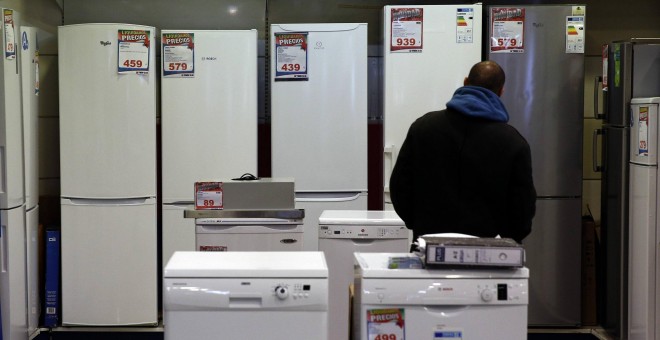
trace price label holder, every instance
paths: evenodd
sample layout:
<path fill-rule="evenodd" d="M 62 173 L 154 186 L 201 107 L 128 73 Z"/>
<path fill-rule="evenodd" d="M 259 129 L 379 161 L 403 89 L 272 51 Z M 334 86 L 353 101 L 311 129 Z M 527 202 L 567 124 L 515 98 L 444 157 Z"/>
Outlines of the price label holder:
<path fill-rule="evenodd" d="M 163 33 L 162 40 L 163 76 L 168 78 L 183 77 L 194 77 L 194 33 Z"/>
<path fill-rule="evenodd" d="M 391 13 L 390 52 L 418 53 L 423 51 L 423 8 L 392 8 Z"/>
<path fill-rule="evenodd" d="M 195 209 L 200 210 L 223 209 L 223 182 L 195 182 Z"/>
<path fill-rule="evenodd" d="M 149 70 L 150 42 L 149 38 L 150 34 L 150 31 L 144 30 L 118 30 L 118 73 L 124 73 L 147 74 Z"/>
<path fill-rule="evenodd" d="M 405 332 L 405 313 L 404 309 L 374 309 L 370 310 L 367 310 L 367 326 L 368 340 L 403 340 Z"/>
<path fill-rule="evenodd" d="M 525 8 L 491 8 L 491 29 L 492 35 L 490 38 L 490 51 L 493 53 L 524 53 L 524 38 L 525 12 Z"/>
<path fill-rule="evenodd" d="M 308 33 L 304 32 L 296 33 L 275 33 L 275 65 L 276 69 L 274 81 L 308 81 L 308 75 L 307 65 L 308 57 Z"/>
<path fill-rule="evenodd" d="M 13 10 L 9 9 L 4 9 L 3 13 L 4 23 L 5 44 L 4 45 L 5 58 L 11 60 L 16 59 L 16 53 L 15 32 L 15 28 L 13 16 Z"/>

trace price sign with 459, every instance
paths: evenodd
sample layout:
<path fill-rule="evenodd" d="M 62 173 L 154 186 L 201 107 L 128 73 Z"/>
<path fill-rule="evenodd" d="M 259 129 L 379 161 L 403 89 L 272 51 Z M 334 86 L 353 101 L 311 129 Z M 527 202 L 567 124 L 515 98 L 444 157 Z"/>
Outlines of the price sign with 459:
<path fill-rule="evenodd" d="M 118 30 L 118 73 L 127 73 L 146 74 L 149 70 L 150 46 L 150 31 L 146 30 Z"/>

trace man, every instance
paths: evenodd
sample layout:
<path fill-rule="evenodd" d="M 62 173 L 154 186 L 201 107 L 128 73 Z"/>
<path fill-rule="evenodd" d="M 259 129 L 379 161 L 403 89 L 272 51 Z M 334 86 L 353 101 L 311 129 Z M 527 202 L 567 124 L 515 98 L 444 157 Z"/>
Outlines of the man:
<path fill-rule="evenodd" d="M 508 114 L 500 99 L 506 76 L 498 63 L 487 61 L 475 64 L 464 81 L 464 86 L 456 90 L 446 109 L 427 113 L 412 124 L 400 151 L 390 179 L 391 200 L 396 211 L 416 237 L 433 233 L 460 233 L 483 237 L 499 236 L 513 239 L 520 243 L 531 231 L 532 219 L 535 213 L 536 192 L 533 184 L 530 146 L 515 128 L 507 124 Z"/>

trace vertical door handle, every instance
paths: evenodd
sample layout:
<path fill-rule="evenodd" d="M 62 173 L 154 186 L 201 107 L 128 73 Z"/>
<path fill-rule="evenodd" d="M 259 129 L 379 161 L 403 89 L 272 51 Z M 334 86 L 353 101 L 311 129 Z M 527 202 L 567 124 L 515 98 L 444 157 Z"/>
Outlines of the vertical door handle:
<path fill-rule="evenodd" d="M 603 82 L 603 77 L 601 76 L 596 76 L 594 82 L 593 94 L 594 94 L 593 102 L 594 116 L 595 119 L 604 119 L 604 113 L 600 112 L 599 107 L 600 109 L 599 100 L 599 93 L 604 91 L 601 90 L 599 85 Z"/>
<path fill-rule="evenodd" d="M 592 161 L 593 171 L 596 172 L 602 172 L 603 168 L 602 166 L 598 165 L 598 157 L 597 157 L 599 149 L 598 146 L 598 135 L 604 135 L 604 130 L 602 129 L 596 129 L 593 131 L 592 140 Z"/>

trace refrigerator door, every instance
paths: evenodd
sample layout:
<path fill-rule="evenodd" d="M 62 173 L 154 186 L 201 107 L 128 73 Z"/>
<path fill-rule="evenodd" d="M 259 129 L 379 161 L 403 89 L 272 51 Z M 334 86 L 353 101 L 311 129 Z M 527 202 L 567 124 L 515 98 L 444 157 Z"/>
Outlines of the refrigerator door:
<path fill-rule="evenodd" d="M 526 252 L 526 265 L 532 274 L 529 279 L 529 325 L 538 326 L 542 325 L 553 326 L 579 325 L 581 321 L 581 296 L 580 292 L 581 282 L 580 266 L 581 250 L 581 225 L 574 222 L 580 220 L 581 214 L 581 199 L 538 199 L 536 205 L 536 211 L 532 232 L 523 242 Z"/>
<path fill-rule="evenodd" d="M 119 73 L 118 57 L 120 53 L 118 32 L 125 30 L 148 31 L 148 41 L 153 42 L 155 28 L 145 26 L 105 24 L 85 24 L 81 25 L 60 26 L 58 30 L 60 121 L 60 147 L 61 197 L 84 198 L 119 198 L 156 197 L 156 80 L 158 67 L 155 62 L 155 43 L 147 47 L 148 57 L 144 57 L 145 62 L 133 60 L 142 64 L 148 61 L 148 74 Z M 143 50 L 130 45 L 130 49 L 136 49 L 135 56 Z"/>
<path fill-rule="evenodd" d="M 659 271 L 657 254 L 659 229 L 657 220 L 658 206 L 657 195 L 658 191 L 657 182 L 658 170 L 657 166 L 647 166 L 630 163 L 630 223 L 629 236 L 628 315 L 628 334 L 627 338 L 632 340 L 655 339 L 658 320 L 657 309 L 660 302 L 657 296 L 660 289 L 658 285 L 657 276 Z"/>
<path fill-rule="evenodd" d="M 26 209 L 33 209 L 38 203 L 38 183 L 39 179 L 38 154 L 38 97 L 39 85 L 38 63 L 39 63 L 37 47 L 37 29 L 33 27 L 28 27 L 22 26 L 21 31 L 21 76 L 23 115 L 24 156 L 25 168 L 25 193 Z"/>
<path fill-rule="evenodd" d="M 334 192 L 347 191 L 367 191 L 367 24 L 281 24 L 271 26 L 271 78 L 272 150 L 272 177 L 294 177 L 296 182 L 296 191 Z M 299 81 L 276 81 L 277 55 L 274 35 L 293 32 L 307 32 L 307 49 L 303 52 L 306 57 L 308 80 Z"/>
<path fill-rule="evenodd" d="M 603 328 L 615 336 L 626 335 L 627 315 L 624 311 L 627 305 L 628 239 L 628 208 L 629 154 L 630 150 L 629 143 L 630 128 L 607 125 L 603 129 L 603 169 L 601 184 L 601 224 L 602 228 L 601 233 L 604 252 L 602 267 L 604 271 L 603 288 Z"/>
<path fill-rule="evenodd" d="M 26 234 L 26 278 L 27 296 L 28 334 L 31 335 L 39 328 L 39 320 L 41 309 L 39 277 L 39 263 L 40 257 L 39 236 L 39 208 L 38 206 L 26 212 L 25 226 Z"/>
<path fill-rule="evenodd" d="M 27 339 L 27 313 L 26 306 L 27 296 L 26 285 L 25 210 L 23 205 L 17 208 L 6 210 L 0 210 L 0 301 L 1 321 L 2 339 Z"/>
<path fill-rule="evenodd" d="M 605 124 L 621 127 L 630 125 L 630 118 L 628 114 L 628 105 L 632 96 L 632 67 L 633 63 L 632 50 L 632 44 L 625 42 L 616 42 L 609 45 L 608 50 L 608 69 L 607 73 L 608 83 L 607 103 L 605 113 Z"/>
<path fill-rule="evenodd" d="M 62 267 L 62 324 L 68 326 L 109 326 L 156 325 L 158 321 L 157 314 L 157 266 L 156 203 L 154 198 L 138 200 L 89 200 L 61 199 L 62 233 L 61 259 Z"/>
<path fill-rule="evenodd" d="M 367 210 L 368 198 L 367 194 L 359 192 L 339 192 L 337 193 L 296 193 L 296 209 L 304 209 L 305 213 L 303 228 L 304 232 L 303 251 L 318 251 L 319 243 L 319 219 L 324 210 Z"/>
<path fill-rule="evenodd" d="M 0 66 L 1 89 L 0 94 L 0 209 L 7 209 L 19 207 L 25 202 L 24 179 L 23 137 L 21 103 L 21 94 L 19 58 L 15 53 L 12 57 L 3 57 Z M 13 24 L 4 24 L 0 30 L 0 39 L 5 47 L 9 43 L 13 43 L 13 47 L 20 42 L 20 17 L 17 11 L 12 11 Z M 15 38 L 13 42 L 5 41 L 9 35 Z M 9 18 L 7 13 L 5 17 Z"/>
<path fill-rule="evenodd" d="M 169 33 L 191 33 L 194 39 L 194 77 L 173 77 L 165 75 L 166 65 L 161 73 L 162 184 L 162 194 L 164 204 L 194 200 L 194 182 L 205 179 L 238 177 L 245 173 L 257 174 L 257 30 L 233 31 L 183 31 L 163 30 L 162 37 Z M 170 60 L 163 57 L 163 63 Z"/>
<path fill-rule="evenodd" d="M 194 210 L 194 204 L 164 204 L 162 207 L 162 267 L 164 268 L 175 251 L 195 251 L 195 219 L 191 218 L 184 218 L 184 210 Z"/>
<path fill-rule="evenodd" d="M 501 65 L 507 75 L 503 94 L 501 98 L 510 115 L 509 124 L 515 127 L 527 140 L 531 147 L 534 182 L 538 197 L 580 197 L 582 189 L 582 148 L 583 116 L 584 55 L 580 53 L 566 53 L 566 17 L 572 15 L 573 6 L 559 5 L 541 5 L 537 6 L 515 6 L 524 9 L 524 53 L 489 53 L 489 59 Z M 572 223 L 581 223 L 579 219 Z"/>
<path fill-rule="evenodd" d="M 384 52 L 384 80 L 383 110 L 384 120 L 384 199 L 387 207 L 392 205 L 389 195 L 389 179 L 400 148 L 412 123 L 418 118 L 427 112 L 444 109 L 456 89 L 462 86 L 464 79 L 473 65 L 481 60 L 482 36 L 482 4 L 470 5 L 400 6 L 384 6 Z M 419 52 L 410 53 L 391 51 L 397 47 L 397 39 L 393 38 L 392 24 L 394 15 L 408 9 L 420 9 L 422 13 L 422 46 Z"/>

